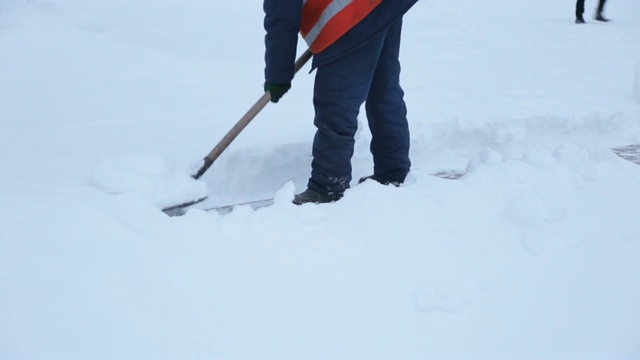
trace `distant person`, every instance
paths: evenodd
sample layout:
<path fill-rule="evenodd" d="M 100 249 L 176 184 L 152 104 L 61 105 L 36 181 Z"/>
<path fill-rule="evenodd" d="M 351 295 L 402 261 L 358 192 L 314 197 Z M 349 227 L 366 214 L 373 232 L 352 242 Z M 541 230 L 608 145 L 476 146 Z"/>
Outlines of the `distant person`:
<path fill-rule="evenodd" d="M 586 23 L 583 16 L 584 12 L 585 0 L 577 0 L 576 7 L 576 17 L 575 24 L 582 24 Z M 606 0 L 599 0 L 599 2 L 594 19 L 598 21 L 607 22 L 610 20 L 603 16 L 604 7 Z"/>

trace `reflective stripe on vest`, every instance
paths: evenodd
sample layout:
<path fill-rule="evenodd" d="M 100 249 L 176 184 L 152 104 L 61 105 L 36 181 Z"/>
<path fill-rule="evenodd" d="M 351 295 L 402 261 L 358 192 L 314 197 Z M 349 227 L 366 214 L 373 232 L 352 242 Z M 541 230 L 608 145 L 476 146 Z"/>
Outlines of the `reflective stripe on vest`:
<path fill-rule="evenodd" d="M 303 4 L 302 17 L 300 31 L 309 46 L 312 53 L 316 54 L 322 51 L 331 45 L 368 15 L 372 10 L 382 2 L 382 0 L 302 0 Z"/>

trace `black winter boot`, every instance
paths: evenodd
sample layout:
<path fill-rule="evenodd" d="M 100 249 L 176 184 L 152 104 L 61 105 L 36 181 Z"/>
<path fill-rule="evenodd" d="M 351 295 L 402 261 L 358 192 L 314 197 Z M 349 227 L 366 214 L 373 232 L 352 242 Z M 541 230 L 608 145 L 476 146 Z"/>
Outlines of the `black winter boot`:
<path fill-rule="evenodd" d="M 371 175 L 369 176 L 363 177 L 359 179 L 359 183 L 362 183 L 370 179 L 375 181 L 383 185 L 392 185 L 396 187 L 398 187 L 404 182 L 390 181 L 381 178 L 376 175 Z"/>
<path fill-rule="evenodd" d="M 603 12 L 598 12 L 594 18 L 595 20 L 603 22 L 607 22 L 611 21 L 609 19 L 604 17 L 602 13 Z"/>
<path fill-rule="evenodd" d="M 316 204 L 329 203 L 335 202 L 342 198 L 343 194 L 334 194 L 334 193 L 327 195 L 321 193 L 311 189 L 307 188 L 305 191 L 294 196 L 293 204 L 297 205 L 301 205 L 307 203 L 312 203 Z"/>
<path fill-rule="evenodd" d="M 581 15 L 580 17 L 576 17 L 575 23 L 578 24 L 584 24 L 586 23 L 583 17 Z"/>

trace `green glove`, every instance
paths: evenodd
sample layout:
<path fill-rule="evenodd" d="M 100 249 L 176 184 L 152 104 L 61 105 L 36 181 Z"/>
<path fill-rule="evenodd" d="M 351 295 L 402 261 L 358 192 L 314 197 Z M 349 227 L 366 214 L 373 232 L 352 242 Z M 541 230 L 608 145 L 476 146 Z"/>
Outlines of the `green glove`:
<path fill-rule="evenodd" d="M 281 84 L 276 84 L 268 82 L 264 82 L 264 88 L 265 92 L 269 92 L 271 95 L 271 102 L 276 103 L 280 100 L 280 99 L 291 87 L 291 83 Z"/>

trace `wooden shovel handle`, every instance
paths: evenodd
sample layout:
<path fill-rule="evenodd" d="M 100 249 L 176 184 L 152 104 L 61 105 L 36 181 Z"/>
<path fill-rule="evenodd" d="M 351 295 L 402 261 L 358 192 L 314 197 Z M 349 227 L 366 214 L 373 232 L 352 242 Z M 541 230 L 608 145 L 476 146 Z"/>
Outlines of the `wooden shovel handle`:
<path fill-rule="evenodd" d="M 211 151 L 204 159 L 204 164 L 193 177 L 195 179 L 199 179 L 209 168 L 213 163 L 240 133 L 271 100 L 271 96 L 270 92 L 265 92 L 259 99 L 246 113 L 229 131 Z M 311 50 L 307 50 L 295 61 L 295 73 L 297 73 L 308 61 L 312 56 Z"/>

